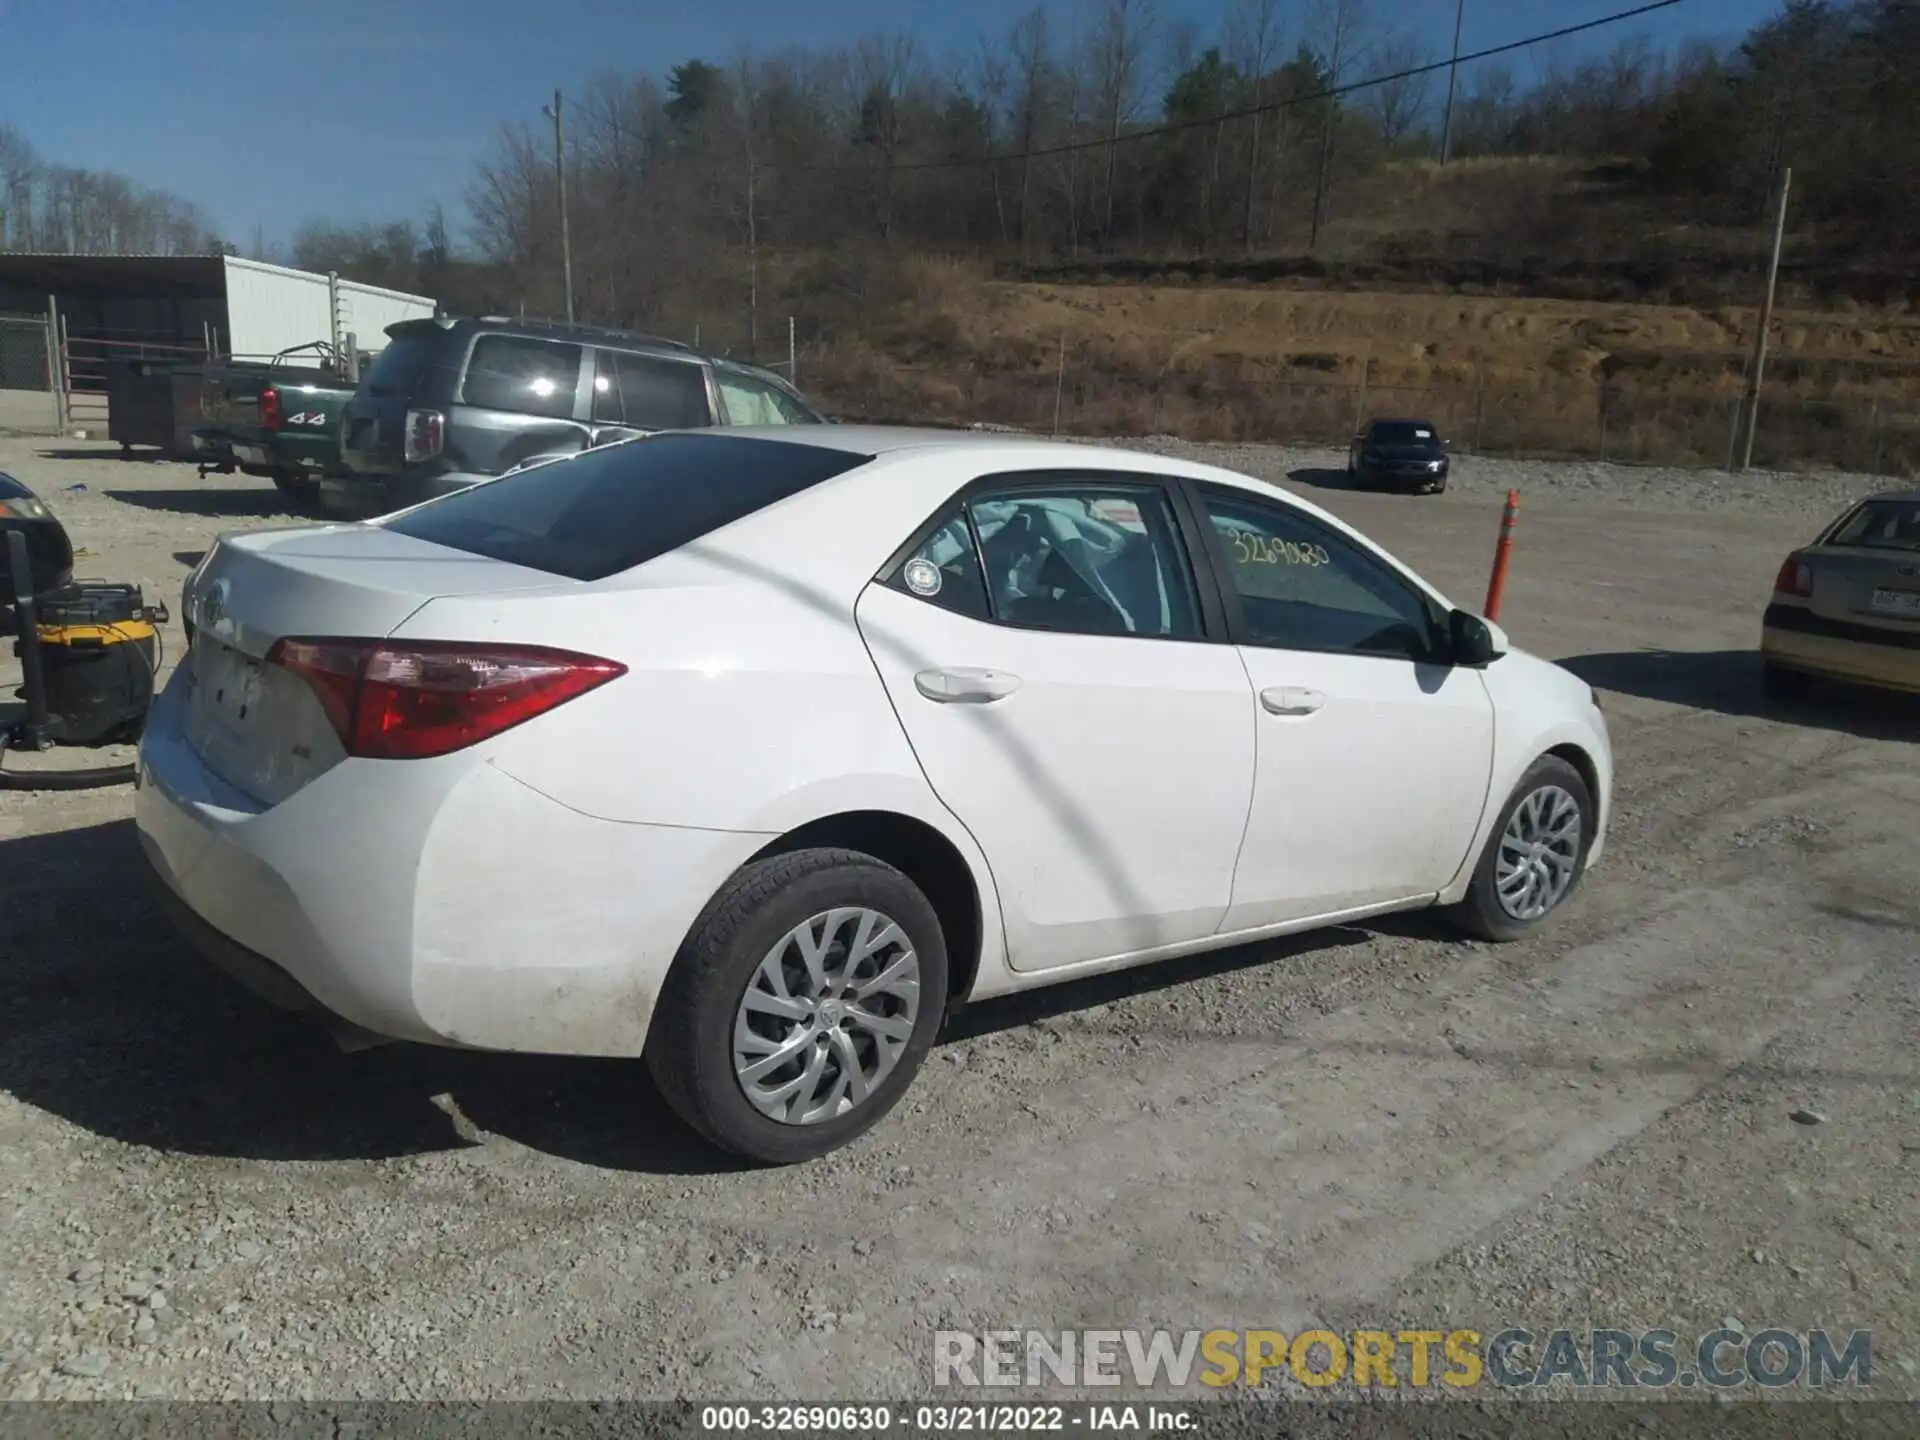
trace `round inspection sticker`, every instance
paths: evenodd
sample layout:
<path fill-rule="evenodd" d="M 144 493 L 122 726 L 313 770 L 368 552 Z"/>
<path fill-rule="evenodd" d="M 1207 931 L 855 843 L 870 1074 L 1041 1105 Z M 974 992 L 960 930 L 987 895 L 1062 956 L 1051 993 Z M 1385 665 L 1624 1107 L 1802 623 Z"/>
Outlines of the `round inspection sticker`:
<path fill-rule="evenodd" d="M 943 584 L 941 570 L 930 561 L 923 558 L 917 558 L 908 562 L 903 571 L 903 577 L 909 589 L 920 596 L 933 596 L 939 592 Z"/>

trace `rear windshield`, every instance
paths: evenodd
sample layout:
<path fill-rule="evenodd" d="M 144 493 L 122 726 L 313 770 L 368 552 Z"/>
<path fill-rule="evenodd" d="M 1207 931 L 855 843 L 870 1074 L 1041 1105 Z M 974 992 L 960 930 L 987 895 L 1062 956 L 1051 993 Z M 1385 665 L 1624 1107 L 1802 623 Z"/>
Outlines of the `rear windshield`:
<path fill-rule="evenodd" d="M 393 337 L 373 362 L 362 382 L 370 395 L 408 394 L 415 388 L 431 363 L 439 336 L 435 335 L 405 335 Z"/>
<path fill-rule="evenodd" d="M 1839 546 L 1911 550 L 1920 550 L 1920 500 L 1875 500 L 1865 502 L 1838 527 L 1827 543 Z"/>
<path fill-rule="evenodd" d="M 1431 444 L 1437 439 L 1435 428 L 1423 422 L 1376 422 L 1371 429 L 1371 438 L 1375 443 L 1395 445 Z"/>
<path fill-rule="evenodd" d="M 476 485 L 383 523 L 391 530 L 443 546 L 582 581 L 596 580 L 635 567 L 868 461 L 871 457 L 827 448 L 734 436 L 676 433 L 622 443 Z"/>

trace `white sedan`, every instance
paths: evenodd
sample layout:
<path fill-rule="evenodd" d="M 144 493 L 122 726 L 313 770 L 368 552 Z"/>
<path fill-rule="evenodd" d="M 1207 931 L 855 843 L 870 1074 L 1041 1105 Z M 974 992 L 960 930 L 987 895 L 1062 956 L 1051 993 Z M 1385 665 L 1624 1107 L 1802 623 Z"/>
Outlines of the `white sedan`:
<path fill-rule="evenodd" d="M 1471 933 L 1498 941 L 1526 935 L 1560 907 L 1602 851 L 1613 771 L 1607 728 L 1588 684 L 1522 651 L 1328 513 L 1241 475 L 1151 455 L 1033 439 L 841 427 L 671 434 L 615 445 L 366 522 L 223 537 L 187 582 L 190 654 L 156 703 L 141 747 L 137 826 L 167 908 L 208 953 L 280 1003 L 322 1009 L 382 1037 L 488 1049 L 645 1058 L 672 1107 L 720 1147 L 768 1162 L 807 1160 L 849 1142 L 898 1102 L 949 1012 L 962 1002 L 1385 912 L 1441 904 Z"/>

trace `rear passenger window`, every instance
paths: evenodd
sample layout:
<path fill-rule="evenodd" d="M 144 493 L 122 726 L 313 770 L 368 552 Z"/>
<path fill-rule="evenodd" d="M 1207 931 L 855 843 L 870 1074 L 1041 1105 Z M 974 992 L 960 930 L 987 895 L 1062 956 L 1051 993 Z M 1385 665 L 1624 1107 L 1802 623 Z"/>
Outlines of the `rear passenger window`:
<path fill-rule="evenodd" d="M 1120 482 L 1024 488 L 979 497 L 968 507 L 986 571 L 990 606 L 995 620 L 1015 626 L 1076 634 L 1198 639 L 1202 630 L 1192 576 L 1166 494 L 1156 487 Z"/>
<path fill-rule="evenodd" d="M 462 393 L 465 404 L 478 407 L 555 418 L 572 416 L 582 352 L 580 345 L 505 335 L 482 335 L 476 342 L 470 356 Z"/>
<path fill-rule="evenodd" d="M 711 423 L 704 367 L 696 363 L 616 352 L 612 354 L 625 425 L 648 430 L 701 428 Z"/>
<path fill-rule="evenodd" d="M 964 515 L 956 511 L 903 563 L 886 583 L 889 587 L 971 618 L 987 621 L 990 617 L 985 584 L 971 532 Z"/>
<path fill-rule="evenodd" d="M 703 434 L 664 435 L 601 448 L 474 485 L 378 523 L 396 533 L 500 561 L 584 581 L 597 580 L 645 563 L 863 464 L 872 457 L 839 450 L 710 432 Z"/>

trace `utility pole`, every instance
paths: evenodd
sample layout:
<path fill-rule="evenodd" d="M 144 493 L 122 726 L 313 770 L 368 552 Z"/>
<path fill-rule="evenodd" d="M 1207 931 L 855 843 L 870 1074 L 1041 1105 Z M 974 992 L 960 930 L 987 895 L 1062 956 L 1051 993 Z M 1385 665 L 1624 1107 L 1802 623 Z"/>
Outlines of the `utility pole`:
<path fill-rule="evenodd" d="M 1444 166 L 1450 161 L 1451 135 L 1456 89 L 1457 70 L 1464 13 L 1464 0 L 1457 0 L 1455 25 L 1441 140 L 1439 163 Z"/>
<path fill-rule="evenodd" d="M 555 161 L 558 185 L 558 200 L 564 275 L 566 314 L 569 324 L 575 322 L 575 311 L 564 150 L 561 90 L 555 89 L 551 106 L 543 106 L 543 113 L 552 118 L 554 129 Z"/>
<path fill-rule="evenodd" d="M 1783 169 L 1765 294 L 1757 331 L 1747 398 L 1747 424 L 1741 471 L 1751 468 L 1768 338 L 1775 299 L 1778 271 L 1781 255 L 1791 176 L 1791 167 Z"/>

